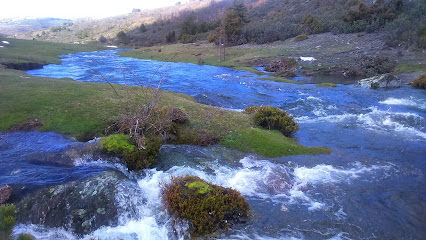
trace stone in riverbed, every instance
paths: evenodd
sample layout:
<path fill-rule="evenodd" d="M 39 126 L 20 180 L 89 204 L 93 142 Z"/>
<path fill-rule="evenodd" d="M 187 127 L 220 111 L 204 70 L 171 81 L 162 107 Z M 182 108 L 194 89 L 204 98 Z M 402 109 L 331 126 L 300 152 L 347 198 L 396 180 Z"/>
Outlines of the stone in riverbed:
<path fill-rule="evenodd" d="M 4 187 L 0 187 L 0 204 L 3 204 L 4 203 L 9 199 L 12 192 L 12 188 L 10 186 L 6 185 Z"/>
<path fill-rule="evenodd" d="M 116 225 L 122 207 L 116 200 L 119 195 L 123 194 L 120 189 L 124 189 L 132 184 L 131 190 L 136 188 L 137 183 L 129 181 L 125 175 L 116 171 L 111 171 L 86 179 L 55 186 L 50 186 L 27 195 L 17 204 L 17 222 L 24 223 L 40 224 L 49 227 L 62 227 L 79 235 L 87 234 L 105 225 Z"/>
<path fill-rule="evenodd" d="M 402 83 L 402 82 L 399 78 L 394 75 L 388 74 L 384 74 L 382 75 L 376 76 L 364 79 L 358 81 L 358 85 L 365 88 L 378 89 L 388 89 L 397 88 L 401 87 Z"/>

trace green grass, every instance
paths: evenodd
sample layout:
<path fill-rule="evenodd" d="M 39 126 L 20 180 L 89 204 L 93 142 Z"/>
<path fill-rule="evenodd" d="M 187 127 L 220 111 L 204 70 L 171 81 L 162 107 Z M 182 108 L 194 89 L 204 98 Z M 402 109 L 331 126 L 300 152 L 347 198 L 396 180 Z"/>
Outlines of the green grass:
<path fill-rule="evenodd" d="M 37 41 L 32 41 L 16 39 L 7 39 L 10 43 L 10 47 L 0 48 L 0 64 L 5 63 L 30 63 L 51 64 L 56 64 L 60 63 L 59 56 L 64 54 L 80 52 L 101 50 L 103 48 L 99 45 L 77 45 L 56 43 L 52 43 Z"/>
<path fill-rule="evenodd" d="M 289 155 L 310 154 L 329 154 L 331 150 L 324 147 L 308 147 L 302 146 L 291 139 L 284 136 L 278 131 L 265 130 L 258 128 L 251 128 L 247 129 L 241 129 L 229 135 L 222 141 L 222 145 L 228 147 L 237 149 L 244 152 L 252 152 L 260 154 L 267 157 L 276 157 Z"/>
<path fill-rule="evenodd" d="M 253 67 L 234 67 L 235 70 L 241 70 L 250 72 L 260 76 L 265 75 L 269 75 L 268 73 L 260 71 Z"/>
<path fill-rule="evenodd" d="M 270 81 L 279 82 L 295 84 L 301 85 L 304 84 L 296 81 L 295 81 L 280 77 L 267 77 L 265 78 L 257 78 L 260 80 Z"/>
<path fill-rule="evenodd" d="M 319 87 L 337 87 L 337 85 L 332 83 L 319 83 L 321 84 L 317 84 L 314 86 Z"/>
<path fill-rule="evenodd" d="M 408 73 L 412 72 L 425 71 L 426 69 L 426 63 L 420 63 L 422 64 L 414 63 L 408 63 L 406 64 L 399 64 L 394 70 L 394 72 L 399 73 Z"/>

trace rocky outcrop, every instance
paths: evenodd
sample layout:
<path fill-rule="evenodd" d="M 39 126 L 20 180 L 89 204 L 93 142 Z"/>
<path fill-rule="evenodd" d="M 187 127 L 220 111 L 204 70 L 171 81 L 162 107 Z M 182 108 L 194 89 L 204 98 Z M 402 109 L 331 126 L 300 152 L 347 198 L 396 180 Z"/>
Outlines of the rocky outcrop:
<path fill-rule="evenodd" d="M 127 179 L 125 175 L 119 172 L 114 171 L 101 174 L 87 179 L 45 188 L 30 194 L 22 199 L 17 205 L 17 221 L 23 223 L 41 224 L 50 227 L 61 227 L 74 232 L 79 235 L 87 234 L 100 227 L 106 225 L 114 225 L 118 223 L 118 204 L 115 199 L 121 184 Z"/>
<path fill-rule="evenodd" d="M 9 199 L 12 192 L 12 188 L 10 186 L 6 185 L 4 187 L 0 187 L 0 204 L 3 204 L 4 203 Z"/>
<path fill-rule="evenodd" d="M 378 89 L 388 89 L 397 88 L 401 87 L 402 83 L 402 82 L 399 78 L 394 75 L 388 74 L 384 74 L 382 75 L 368 78 L 364 79 L 358 81 L 358 85 L 365 88 Z"/>

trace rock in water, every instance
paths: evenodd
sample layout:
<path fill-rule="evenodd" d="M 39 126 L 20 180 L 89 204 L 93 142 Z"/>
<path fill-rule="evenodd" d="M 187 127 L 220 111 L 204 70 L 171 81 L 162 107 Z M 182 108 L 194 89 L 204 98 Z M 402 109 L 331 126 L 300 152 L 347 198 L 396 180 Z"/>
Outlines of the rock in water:
<path fill-rule="evenodd" d="M 41 224 L 50 227 L 61 227 L 73 231 L 79 235 L 87 234 L 105 225 L 116 225 L 118 222 L 118 204 L 116 200 L 116 196 L 123 183 L 127 179 L 125 175 L 119 172 L 111 171 L 87 179 L 49 187 L 42 189 L 30 194 L 22 199 L 17 205 L 17 221 L 23 223 Z"/>
<path fill-rule="evenodd" d="M 12 188 L 9 186 L 7 185 L 3 187 L 0 187 L 0 204 L 2 204 L 6 202 L 9 198 L 12 192 Z"/>
<path fill-rule="evenodd" d="M 388 74 L 382 74 L 384 75 L 376 76 L 364 79 L 358 81 L 358 85 L 365 88 L 378 89 L 388 89 L 397 88 L 401 87 L 402 83 L 402 82 L 399 78 L 394 75 Z"/>

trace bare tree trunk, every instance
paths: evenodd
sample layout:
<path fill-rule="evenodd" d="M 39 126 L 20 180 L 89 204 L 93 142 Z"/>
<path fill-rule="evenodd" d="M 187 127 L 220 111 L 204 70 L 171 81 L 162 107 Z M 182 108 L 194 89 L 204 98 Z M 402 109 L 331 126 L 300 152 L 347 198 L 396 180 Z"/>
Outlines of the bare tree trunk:
<path fill-rule="evenodd" d="M 221 58 L 222 50 L 221 51 L 222 45 L 222 36 L 219 36 L 219 62 L 221 62 Z"/>

